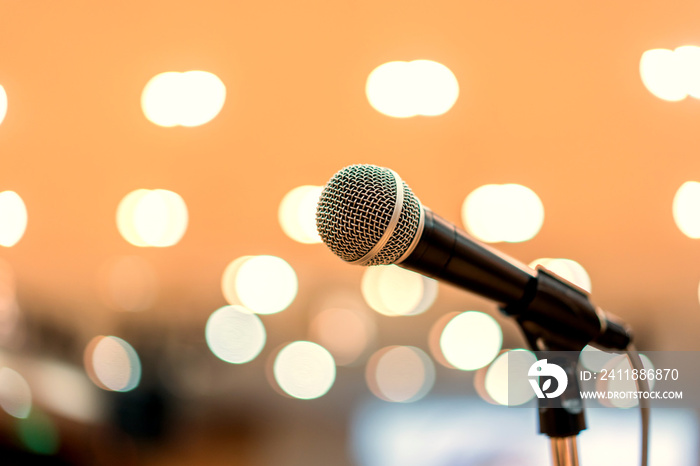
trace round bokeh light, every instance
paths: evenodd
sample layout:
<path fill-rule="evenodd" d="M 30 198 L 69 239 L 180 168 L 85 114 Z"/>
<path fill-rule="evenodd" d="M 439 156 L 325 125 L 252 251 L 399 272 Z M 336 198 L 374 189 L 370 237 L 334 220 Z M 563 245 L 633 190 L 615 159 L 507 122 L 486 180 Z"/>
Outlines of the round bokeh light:
<path fill-rule="evenodd" d="M 287 262 L 277 256 L 262 255 L 260 256 L 244 256 L 233 261 L 228 265 L 222 277 L 222 291 L 225 298 L 230 304 L 242 306 L 258 314 L 272 314 L 280 312 L 288 307 L 295 299 L 298 289 L 298 283 L 295 271 Z"/>
<path fill-rule="evenodd" d="M 241 306 L 225 306 L 212 313 L 207 322 L 205 330 L 206 342 L 213 354 L 223 361 L 236 364 L 246 363 L 257 357 L 264 347 L 266 340 L 266 333 L 264 325 L 258 316 Z"/>
<path fill-rule="evenodd" d="M 335 381 L 336 373 L 335 361 L 330 353 L 324 348 L 318 344 L 306 341 L 296 341 L 284 347 L 276 356 L 273 367 L 274 378 L 281 390 L 291 397 L 299 399 L 314 399 L 325 395 L 330 389 Z"/>
<path fill-rule="evenodd" d="M 457 369 L 470 371 L 478 369 L 490 363 L 498 354 L 501 349 L 502 341 L 502 331 L 499 324 L 490 316 L 484 313 L 475 311 L 468 311 L 455 316 L 443 329 L 440 339 L 440 348 L 447 362 Z"/>

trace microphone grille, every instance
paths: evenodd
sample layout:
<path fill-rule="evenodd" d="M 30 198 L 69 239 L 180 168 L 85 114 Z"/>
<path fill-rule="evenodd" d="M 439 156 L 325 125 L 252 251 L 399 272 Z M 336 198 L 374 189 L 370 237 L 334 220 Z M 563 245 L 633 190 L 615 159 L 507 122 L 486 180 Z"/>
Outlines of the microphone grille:
<path fill-rule="evenodd" d="M 409 249 L 419 228 L 421 212 L 421 205 L 408 186 L 391 170 L 373 165 L 352 165 L 341 170 L 335 174 L 322 191 L 316 213 L 316 223 L 319 234 L 325 244 L 338 256 L 345 261 L 352 262 L 364 258 L 367 262 L 363 265 L 393 264 Z M 365 257 L 380 241 L 389 227 L 397 200 L 397 181 L 401 183 L 403 188 L 403 200 L 398 221 L 390 237 L 384 246 L 370 257 Z"/>

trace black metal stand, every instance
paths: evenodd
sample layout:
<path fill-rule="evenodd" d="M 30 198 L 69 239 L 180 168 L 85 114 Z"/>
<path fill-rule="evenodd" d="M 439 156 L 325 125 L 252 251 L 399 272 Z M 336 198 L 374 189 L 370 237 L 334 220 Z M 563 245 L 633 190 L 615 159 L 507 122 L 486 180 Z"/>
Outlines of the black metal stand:
<path fill-rule="evenodd" d="M 576 361 L 566 357 L 554 358 L 550 356 L 548 362 L 555 364 L 565 370 L 569 382 L 565 391 L 556 400 L 549 398 L 538 398 L 539 418 L 539 432 L 550 437 L 553 466 L 578 466 L 577 435 L 586 428 L 584 409 L 576 376 Z M 539 359 L 543 359 L 543 351 L 553 351 L 561 349 L 547 346 L 546 342 L 539 336 L 532 334 L 521 325 L 530 346 Z"/>
<path fill-rule="evenodd" d="M 577 435 L 586 428 L 584 409 L 576 376 L 576 362 L 568 358 L 550 358 L 550 362 L 562 367 L 567 374 L 569 382 L 563 394 L 555 400 L 548 398 L 538 398 L 539 412 L 539 431 L 549 437 L 551 441 L 553 466 L 578 466 Z"/>
<path fill-rule="evenodd" d="M 556 295 L 552 290 L 570 286 L 543 269 L 538 269 L 536 287 L 524 302 L 504 308 L 503 312 L 516 318 L 530 347 L 540 360 L 548 357 L 548 363 L 556 364 L 566 372 L 569 382 L 564 393 L 555 399 L 547 398 L 538 398 L 539 416 L 539 432 L 550 437 L 553 466 L 578 466 L 577 435 L 586 428 L 584 409 L 576 376 L 577 361 L 570 358 L 545 356 L 544 351 L 571 351 L 580 352 L 587 343 L 583 334 L 580 339 L 568 337 L 564 339 L 561 335 L 572 335 L 572 332 L 553 332 L 551 322 L 542 320 L 541 315 L 531 318 L 532 314 L 527 312 L 532 303 L 547 302 L 552 295 Z M 570 294 L 572 298 L 565 303 L 559 301 L 552 304 L 554 316 L 563 306 L 569 313 L 578 314 L 578 309 L 587 305 L 587 295 L 572 288 Z M 599 322 L 591 322 L 590 326 L 599 325 Z"/>

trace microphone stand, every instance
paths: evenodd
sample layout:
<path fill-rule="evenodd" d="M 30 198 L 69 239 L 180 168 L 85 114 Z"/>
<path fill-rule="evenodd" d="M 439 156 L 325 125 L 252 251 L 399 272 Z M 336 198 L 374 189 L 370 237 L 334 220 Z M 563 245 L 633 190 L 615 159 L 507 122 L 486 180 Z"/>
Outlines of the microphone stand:
<path fill-rule="evenodd" d="M 606 320 L 607 330 L 600 334 L 602 324 L 599 316 L 589 301 L 587 293 L 574 287 L 545 269 L 538 267 L 536 278 L 531 281 L 522 299 L 500 308 L 503 313 L 516 319 L 530 347 L 539 360 L 548 359 L 547 364 L 554 364 L 562 368 L 567 375 L 568 383 L 563 393 L 555 399 L 538 396 L 539 420 L 539 432 L 550 437 L 553 466 L 578 466 L 577 436 L 586 426 L 583 401 L 580 393 L 577 375 L 578 356 L 587 343 L 596 337 L 603 346 L 625 348 L 629 343 L 629 335 L 622 325 Z"/>
<path fill-rule="evenodd" d="M 575 435 L 570 437 L 552 437 L 551 440 L 552 454 L 553 464 L 556 466 L 579 466 L 576 438 Z"/>
<path fill-rule="evenodd" d="M 569 382 L 566 389 L 556 402 L 549 398 L 538 398 L 539 420 L 539 432 L 546 435 L 550 438 L 553 466 L 579 466 L 577 442 L 577 436 L 581 431 L 586 429 L 585 415 L 576 374 L 577 361 L 566 357 L 553 357 L 548 354 L 547 359 L 561 367 L 567 374 Z M 583 348 L 572 347 L 570 342 L 561 345 L 554 341 L 549 341 L 550 334 L 526 319 L 518 318 L 517 320 L 527 340 L 530 347 L 539 359 L 544 359 L 543 351 L 569 351 L 576 350 L 580 352 Z"/>

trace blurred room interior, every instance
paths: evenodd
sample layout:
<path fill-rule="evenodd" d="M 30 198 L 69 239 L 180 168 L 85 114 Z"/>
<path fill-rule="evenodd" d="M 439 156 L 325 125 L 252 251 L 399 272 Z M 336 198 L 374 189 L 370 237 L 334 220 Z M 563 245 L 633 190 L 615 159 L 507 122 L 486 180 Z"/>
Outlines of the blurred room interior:
<path fill-rule="evenodd" d="M 3 464 L 479 466 L 549 464 L 548 440 L 537 433 L 536 411 L 504 407 L 489 389 L 488 370 L 501 352 L 527 346 L 518 328 L 491 301 L 391 266 L 368 268 L 346 265 L 315 237 L 312 217 L 320 188 L 342 167 L 360 162 L 395 169 L 427 207 L 527 265 L 538 261 L 591 293 L 594 302 L 630 323 L 641 351 L 698 351 L 700 260 L 700 161 L 696 128 L 700 111 L 700 3 L 632 2 L 373 1 L 231 2 L 216 1 L 22 2 L 5 0 L 0 3 L 0 448 Z M 635 409 L 590 410 L 589 429 L 580 435 L 582 464 L 638 465 L 639 415 Z M 652 414 L 651 465 L 699 465 L 697 410 L 662 410 Z"/>

